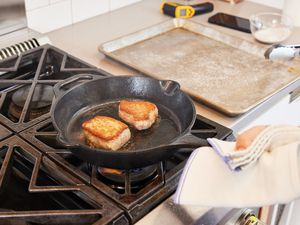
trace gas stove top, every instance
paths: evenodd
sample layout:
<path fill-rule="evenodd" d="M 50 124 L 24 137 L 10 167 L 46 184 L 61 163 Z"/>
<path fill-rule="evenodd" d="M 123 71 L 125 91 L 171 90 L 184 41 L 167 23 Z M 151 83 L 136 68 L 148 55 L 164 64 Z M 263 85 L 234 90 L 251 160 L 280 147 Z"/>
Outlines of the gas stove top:
<path fill-rule="evenodd" d="M 163 162 L 143 168 L 131 170 L 120 170 L 96 167 L 76 157 L 67 149 L 56 141 L 56 132 L 51 122 L 50 111 L 53 98 L 53 86 L 60 81 L 80 73 L 90 73 L 101 76 L 109 76 L 111 75 L 86 63 L 50 45 L 44 45 L 17 57 L 12 57 L 0 63 L 0 158 L 2 166 L 0 172 L 0 224 L 124 224 L 133 224 L 174 193 L 181 173 L 186 161 L 192 151 L 188 149 L 181 149 L 169 159 Z M 203 117 L 198 115 L 192 130 L 193 134 L 202 138 L 215 137 L 221 139 L 225 139 L 231 136 L 231 130 Z"/>

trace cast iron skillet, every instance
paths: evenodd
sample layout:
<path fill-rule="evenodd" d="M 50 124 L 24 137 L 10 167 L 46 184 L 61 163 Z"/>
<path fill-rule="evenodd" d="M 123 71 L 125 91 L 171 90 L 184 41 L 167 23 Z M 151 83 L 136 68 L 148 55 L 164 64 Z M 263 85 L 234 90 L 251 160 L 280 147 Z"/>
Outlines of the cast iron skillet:
<path fill-rule="evenodd" d="M 157 80 L 146 77 L 131 77 L 127 76 L 111 77 L 99 77 L 88 74 L 82 74 L 73 77 L 57 84 L 54 88 L 56 99 L 52 107 L 51 112 L 52 121 L 54 126 L 58 132 L 58 141 L 69 148 L 78 157 L 86 161 L 99 166 L 121 169 L 127 169 L 143 167 L 163 160 L 171 156 L 179 147 L 189 147 L 193 148 L 205 145 L 208 145 L 207 141 L 196 137 L 191 134 L 190 130 L 195 121 L 196 115 L 194 106 L 190 97 L 181 91 L 178 83 L 170 80 Z M 85 121 L 97 115 L 109 116 L 121 120 L 118 116 L 118 104 L 121 99 L 143 99 L 156 104 L 159 112 L 159 118 L 156 122 L 150 129 L 143 131 L 138 131 L 130 127 L 132 138 L 126 146 L 116 151 L 92 148 L 87 145 L 82 131 L 81 124 Z M 62 91 L 62 87 L 78 80 L 85 79 L 89 80 L 78 85 L 66 91 Z"/>

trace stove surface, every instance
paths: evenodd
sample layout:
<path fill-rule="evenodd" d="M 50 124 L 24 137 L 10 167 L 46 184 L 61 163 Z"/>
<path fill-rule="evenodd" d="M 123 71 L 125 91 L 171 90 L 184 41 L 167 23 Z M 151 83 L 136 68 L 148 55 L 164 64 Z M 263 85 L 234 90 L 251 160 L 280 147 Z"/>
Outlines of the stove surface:
<path fill-rule="evenodd" d="M 57 133 L 52 124 L 49 112 L 54 98 L 53 86 L 60 81 L 77 74 L 86 73 L 102 76 L 110 75 L 50 45 L 46 45 L 30 51 L 23 55 L 0 62 L 0 142 L 1 169 L 0 174 L 0 207 L 0 221 L 13 221 L 37 224 L 131 224 L 136 222 L 174 193 L 181 173 L 186 161 L 191 153 L 191 149 L 178 149 L 172 157 L 165 161 L 148 167 L 131 170 L 119 170 L 96 167 L 76 157 L 56 140 Z M 215 137 L 221 139 L 227 139 L 231 134 L 231 130 L 199 115 L 192 129 L 193 134 L 202 138 Z"/>
<path fill-rule="evenodd" d="M 0 142 L 1 163 L 0 200 L 0 220 L 8 220 L 11 222 L 26 222 L 26 224 L 46 224 L 60 224 L 101 224 L 105 221 L 109 224 L 114 221 L 118 224 L 127 224 L 128 222 L 121 210 L 101 194 L 57 165 L 33 146 L 21 138 L 15 135 Z"/>

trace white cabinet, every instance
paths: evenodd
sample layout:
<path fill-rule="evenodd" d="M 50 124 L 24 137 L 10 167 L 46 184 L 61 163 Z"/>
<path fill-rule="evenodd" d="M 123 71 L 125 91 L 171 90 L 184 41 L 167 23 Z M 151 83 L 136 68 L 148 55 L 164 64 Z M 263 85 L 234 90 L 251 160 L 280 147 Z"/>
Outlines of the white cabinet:
<path fill-rule="evenodd" d="M 283 97 L 280 101 L 271 107 L 263 113 L 252 121 L 251 123 L 242 129 L 243 130 L 256 125 L 267 124 L 280 124 L 299 125 L 300 127 L 300 97 L 291 102 L 290 103 L 290 99 L 291 95 L 286 95 L 288 96 Z"/>

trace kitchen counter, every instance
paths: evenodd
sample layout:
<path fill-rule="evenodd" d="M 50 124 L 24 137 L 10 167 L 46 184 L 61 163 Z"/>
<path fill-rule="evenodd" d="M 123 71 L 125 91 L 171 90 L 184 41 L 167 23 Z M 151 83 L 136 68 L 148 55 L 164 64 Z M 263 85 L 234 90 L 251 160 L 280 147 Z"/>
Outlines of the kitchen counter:
<path fill-rule="evenodd" d="M 171 19 L 171 18 L 160 13 L 159 8 L 161 0 L 143 0 L 142 2 L 105 14 L 93 18 L 61 29 L 51 32 L 47 34 L 53 45 L 58 47 L 79 58 L 97 67 L 99 67 L 115 75 L 132 75 L 137 74 L 137 72 L 107 58 L 102 54 L 98 52 L 98 46 L 103 43 L 134 32 L 142 29 Z M 247 113 L 238 117 L 227 117 L 201 104 L 195 102 L 197 113 L 231 128 L 237 132 L 244 128 L 255 118 L 262 114 L 277 102 L 298 86 L 300 86 L 300 80 L 298 81 L 265 102 Z M 254 3 L 245 1 L 235 5 L 232 5 L 225 2 L 215 0 L 211 1 L 214 5 L 214 12 L 191 18 L 191 20 L 207 25 L 223 32 L 249 41 L 254 43 L 253 35 L 225 28 L 207 23 L 208 17 L 217 12 L 224 12 L 248 18 L 252 14 L 259 12 L 268 11 L 278 12 L 280 10 Z M 291 37 L 285 43 L 296 43 L 300 38 L 300 28 L 295 28 Z M 269 46 L 261 44 L 264 49 Z"/>

